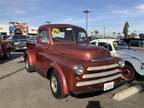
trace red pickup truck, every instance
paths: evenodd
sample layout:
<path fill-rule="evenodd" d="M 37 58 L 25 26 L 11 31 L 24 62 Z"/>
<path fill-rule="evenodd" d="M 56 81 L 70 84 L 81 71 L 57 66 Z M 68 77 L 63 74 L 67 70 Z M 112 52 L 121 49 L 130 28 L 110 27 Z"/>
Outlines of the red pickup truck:
<path fill-rule="evenodd" d="M 12 49 L 12 45 L 11 45 L 10 41 L 2 39 L 0 39 L 0 57 L 10 58 L 10 53 Z"/>
<path fill-rule="evenodd" d="M 25 55 L 25 66 L 27 71 L 29 72 L 36 71 L 46 78 L 50 79 L 50 85 L 52 93 L 55 97 L 59 99 L 64 97 L 71 93 L 77 94 L 89 92 L 94 91 L 106 91 L 112 89 L 118 85 L 126 81 L 122 74 L 122 68 L 124 67 L 124 63 L 121 59 L 114 57 L 112 57 L 109 51 L 105 49 L 89 44 L 88 41 L 89 41 L 86 33 L 84 29 L 80 27 L 72 25 L 66 24 L 47 24 L 49 25 L 44 25 L 40 27 L 39 26 L 38 32 L 37 39 L 35 43 L 28 43 L 27 45 L 27 49 Z"/>

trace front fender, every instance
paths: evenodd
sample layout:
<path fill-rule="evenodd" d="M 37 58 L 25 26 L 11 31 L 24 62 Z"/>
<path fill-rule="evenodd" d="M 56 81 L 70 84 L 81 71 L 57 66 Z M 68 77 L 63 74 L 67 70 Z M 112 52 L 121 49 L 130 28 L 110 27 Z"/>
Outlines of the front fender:
<path fill-rule="evenodd" d="M 130 63 L 133 67 L 137 73 L 143 76 L 144 76 L 144 69 L 141 69 L 141 63 L 142 63 L 139 59 L 135 58 L 130 57 L 132 58 L 128 57 L 130 58 L 125 58 L 124 60 Z"/>
<path fill-rule="evenodd" d="M 69 92 L 68 91 L 68 87 L 65 75 L 64 74 L 62 67 L 57 63 L 55 62 L 54 61 L 51 65 L 52 68 L 56 69 L 60 76 L 62 83 L 61 81 L 64 93 L 65 94 L 67 95 Z"/>
<path fill-rule="evenodd" d="M 34 65 L 36 63 L 36 59 L 35 52 L 32 50 L 27 50 L 25 53 L 25 57 L 28 57 L 30 65 Z"/>

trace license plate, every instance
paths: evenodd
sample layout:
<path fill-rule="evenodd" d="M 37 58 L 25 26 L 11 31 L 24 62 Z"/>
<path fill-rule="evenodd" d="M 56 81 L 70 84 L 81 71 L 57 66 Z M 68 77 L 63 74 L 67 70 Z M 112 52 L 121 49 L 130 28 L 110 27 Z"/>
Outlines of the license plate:
<path fill-rule="evenodd" d="M 104 86 L 104 91 L 106 91 L 114 88 L 114 82 L 107 82 L 109 83 L 105 83 Z"/>

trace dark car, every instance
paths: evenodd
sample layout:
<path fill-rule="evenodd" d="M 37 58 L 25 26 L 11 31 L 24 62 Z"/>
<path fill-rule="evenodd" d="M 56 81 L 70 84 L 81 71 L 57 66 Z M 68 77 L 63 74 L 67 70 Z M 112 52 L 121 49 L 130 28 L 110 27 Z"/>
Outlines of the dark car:
<path fill-rule="evenodd" d="M 140 39 L 136 39 L 138 40 L 131 40 L 128 45 L 129 45 L 129 47 L 133 49 L 138 50 L 144 51 L 144 40 Z"/>
<path fill-rule="evenodd" d="M 36 36 L 38 35 L 28 35 L 27 38 L 27 42 L 31 43 L 35 43 L 36 41 Z"/>
<path fill-rule="evenodd" d="M 11 39 L 13 45 L 13 49 L 14 51 L 21 50 L 25 50 L 26 49 L 27 37 L 28 36 L 22 35 L 13 35 Z"/>

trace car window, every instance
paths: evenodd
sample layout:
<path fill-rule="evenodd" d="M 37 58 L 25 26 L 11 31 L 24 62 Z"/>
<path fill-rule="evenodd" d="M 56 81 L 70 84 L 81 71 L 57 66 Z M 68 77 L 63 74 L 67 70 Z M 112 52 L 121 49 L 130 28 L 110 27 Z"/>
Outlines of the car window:
<path fill-rule="evenodd" d="M 38 37 L 39 35 L 39 41 L 43 43 L 47 43 L 48 41 L 48 32 L 45 30 L 40 30 Z"/>
<path fill-rule="evenodd" d="M 15 35 L 12 37 L 14 40 L 17 39 L 15 40 L 20 39 L 25 39 L 25 41 L 27 37 L 22 35 Z"/>
<path fill-rule="evenodd" d="M 141 41 L 140 43 L 140 47 L 144 47 L 144 41 Z"/>
<path fill-rule="evenodd" d="M 139 47 L 139 41 L 135 40 L 136 41 L 131 41 L 129 45 L 129 46 L 138 47 Z"/>
<path fill-rule="evenodd" d="M 112 46 L 110 44 L 102 42 L 99 42 L 98 45 L 99 46 L 103 47 L 109 50 L 110 51 L 112 51 Z"/>
<path fill-rule="evenodd" d="M 52 37 L 53 41 L 57 42 L 66 41 L 74 41 L 73 30 L 73 28 L 64 28 L 60 27 L 62 28 L 52 28 L 51 33 L 52 33 Z"/>
<path fill-rule="evenodd" d="M 122 40 L 118 40 L 120 41 L 113 41 L 113 45 L 115 49 L 115 50 L 128 49 L 129 49 L 129 48 L 126 42 Z"/>
<path fill-rule="evenodd" d="M 91 42 L 90 44 L 96 45 L 96 42 Z"/>

